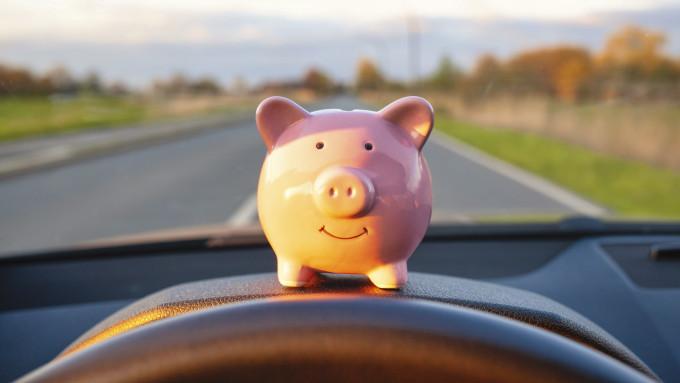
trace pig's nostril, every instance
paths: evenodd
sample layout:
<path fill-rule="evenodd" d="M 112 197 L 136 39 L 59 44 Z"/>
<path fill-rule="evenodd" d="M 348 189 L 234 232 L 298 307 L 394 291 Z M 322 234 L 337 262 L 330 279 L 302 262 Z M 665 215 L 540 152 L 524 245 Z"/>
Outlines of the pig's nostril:
<path fill-rule="evenodd" d="M 347 191 L 347 196 L 349 197 L 353 197 L 355 193 L 355 189 L 353 188 L 348 188 Z"/>
<path fill-rule="evenodd" d="M 332 198 L 333 197 L 336 195 L 336 191 L 335 188 L 330 188 L 329 190 L 329 194 Z"/>

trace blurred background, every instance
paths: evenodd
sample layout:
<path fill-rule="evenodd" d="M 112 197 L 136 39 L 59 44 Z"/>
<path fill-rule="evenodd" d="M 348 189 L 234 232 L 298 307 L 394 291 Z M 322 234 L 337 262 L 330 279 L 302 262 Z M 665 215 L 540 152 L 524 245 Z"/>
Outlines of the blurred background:
<path fill-rule="evenodd" d="M 65 0 L 5 0 L 0 3 L 0 148 L 9 154 L 21 143 L 116 126 L 131 127 L 189 117 L 253 115 L 256 105 L 268 95 L 282 95 L 307 105 L 324 102 L 378 109 L 401 96 L 418 95 L 428 99 L 435 107 L 437 131 L 601 207 L 600 215 L 613 219 L 678 220 L 680 214 L 680 2 L 660 0 L 525 1 L 518 3 L 503 1 L 343 1 L 333 5 L 301 0 L 244 2 L 196 0 L 190 2 Z M 464 200 L 438 217 L 479 222 L 554 219 L 574 210 L 520 209 L 510 205 L 474 213 L 463 208 L 477 203 Z M 0 209 L 7 241 L 26 234 L 9 233 L 11 224 L 48 219 L 19 207 L 29 187 L 12 185 L 36 174 L 0 179 Z M 441 175 L 474 184 L 475 175 Z M 52 243 L 67 243 L 76 240 L 60 233 Z M 36 181 L 30 190 L 51 188 L 52 183 Z M 216 220 L 200 216 L 190 223 Z M 0 165 L 10 157 L 0 150 Z M 171 209 L 188 210 L 176 202 Z M 114 235 L 133 230 L 111 230 Z M 259 163 L 248 172 L 259 172 Z M 157 227 L 181 226 L 178 222 Z M 27 223 L 22 230 L 36 230 Z"/>

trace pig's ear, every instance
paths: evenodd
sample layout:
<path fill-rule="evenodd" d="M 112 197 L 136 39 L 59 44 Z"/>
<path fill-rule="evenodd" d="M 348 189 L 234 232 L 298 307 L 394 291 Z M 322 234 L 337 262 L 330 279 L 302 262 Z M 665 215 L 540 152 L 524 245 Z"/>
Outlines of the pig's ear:
<path fill-rule="evenodd" d="M 292 101 L 282 97 L 275 96 L 266 99 L 258 106 L 256 114 L 256 121 L 258 129 L 268 149 L 271 150 L 276 141 L 286 128 L 298 121 L 299 121 L 311 115 L 307 111 Z"/>
<path fill-rule="evenodd" d="M 425 99 L 418 97 L 412 96 L 400 99 L 390 104 L 377 113 L 382 117 L 382 118 L 400 127 L 410 136 L 418 150 L 421 150 L 430 134 L 434 123 L 434 113 L 430 104 Z"/>

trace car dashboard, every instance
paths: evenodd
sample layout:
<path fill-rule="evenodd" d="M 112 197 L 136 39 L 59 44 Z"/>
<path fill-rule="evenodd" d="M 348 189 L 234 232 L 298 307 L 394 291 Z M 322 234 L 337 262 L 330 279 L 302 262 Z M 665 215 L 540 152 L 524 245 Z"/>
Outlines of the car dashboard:
<path fill-rule="evenodd" d="M 432 227 L 408 263 L 410 280 L 401 290 L 379 290 L 361 276 L 320 274 L 309 286 L 298 289 L 285 288 L 276 283 L 276 257 L 261 233 L 249 237 L 201 238 L 163 243 L 114 246 L 5 257 L 0 262 L 0 284 L 3 297 L 0 306 L 0 381 L 14 380 L 47 363 L 64 352 L 73 352 L 102 330 L 150 308 L 175 303 L 185 294 L 206 299 L 210 302 L 197 309 L 271 297 L 293 297 L 308 294 L 331 294 L 415 300 L 427 300 L 489 312 L 540 327 L 581 342 L 667 383 L 680 380 L 680 258 L 650 259 L 650 250 L 653 245 L 680 241 L 678 229 L 632 230 L 582 227 L 564 230 L 563 222 L 558 230 L 537 226 L 496 225 L 487 230 L 446 226 Z"/>

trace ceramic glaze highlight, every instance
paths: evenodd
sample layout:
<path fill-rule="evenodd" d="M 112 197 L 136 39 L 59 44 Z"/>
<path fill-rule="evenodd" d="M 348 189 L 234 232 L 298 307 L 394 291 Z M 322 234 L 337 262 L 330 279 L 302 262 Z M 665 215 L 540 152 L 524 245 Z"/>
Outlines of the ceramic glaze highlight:
<path fill-rule="evenodd" d="M 280 97 L 271 97 L 261 102 L 256 115 L 258 128 L 268 149 L 261 172 L 257 198 L 260 223 L 278 259 L 278 277 L 281 284 L 291 287 L 301 287 L 319 272 L 365 274 L 377 286 L 383 288 L 397 288 L 407 283 L 406 262 L 422 239 L 429 223 L 432 207 L 432 190 L 430 172 L 421 150 L 433 127 L 433 110 L 426 100 L 416 97 L 402 98 L 378 112 L 326 110 L 309 113 L 290 100 Z"/>

